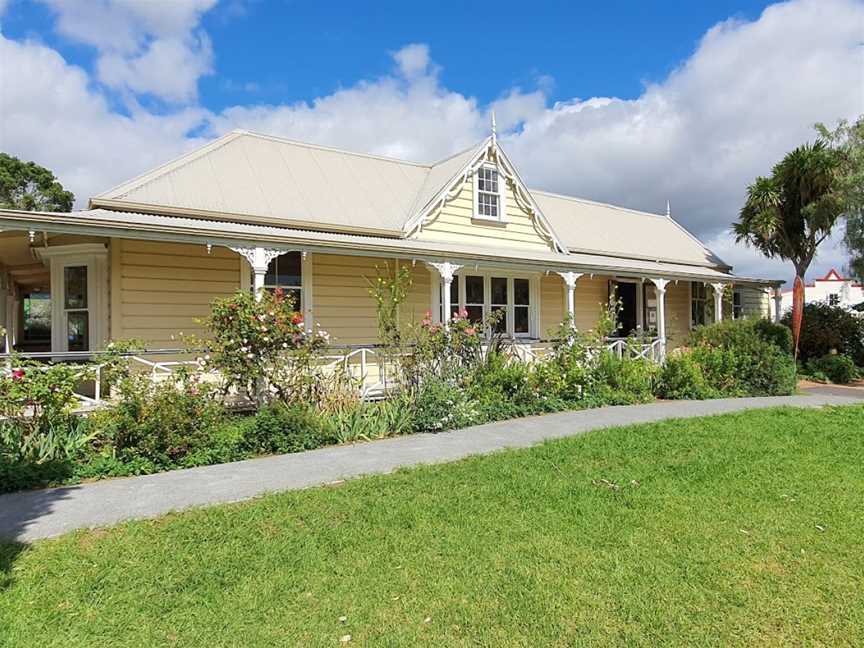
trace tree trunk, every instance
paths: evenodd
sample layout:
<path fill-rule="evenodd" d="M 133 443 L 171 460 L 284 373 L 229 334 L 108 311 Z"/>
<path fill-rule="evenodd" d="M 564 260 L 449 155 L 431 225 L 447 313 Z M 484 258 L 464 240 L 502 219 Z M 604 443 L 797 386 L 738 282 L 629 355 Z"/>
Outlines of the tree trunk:
<path fill-rule="evenodd" d="M 803 318 L 803 314 L 805 290 L 804 281 L 802 272 L 796 272 L 796 276 L 793 285 L 792 327 L 794 350 L 794 358 L 797 361 L 799 347 L 800 335 Z"/>

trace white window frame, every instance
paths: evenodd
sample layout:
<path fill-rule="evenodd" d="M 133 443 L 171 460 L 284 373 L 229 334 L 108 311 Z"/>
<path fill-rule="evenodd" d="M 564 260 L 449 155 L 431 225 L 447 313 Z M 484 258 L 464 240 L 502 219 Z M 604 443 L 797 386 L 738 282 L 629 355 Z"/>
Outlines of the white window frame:
<path fill-rule="evenodd" d="M 473 219 L 493 223 L 502 223 L 506 222 L 506 178 L 496 164 L 485 163 L 479 166 L 473 173 Z M 480 213 L 480 197 L 479 178 L 481 169 L 495 171 L 497 175 L 498 193 L 497 191 L 498 203 L 498 216 L 494 217 L 486 215 Z M 485 193 L 495 195 L 491 192 L 483 191 Z"/>
<path fill-rule="evenodd" d="M 516 339 L 539 339 L 540 285 L 540 278 L 538 274 L 516 272 L 505 270 L 463 268 L 453 278 L 454 283 L 458 282 L 458 294 L 459 298 L 458 307 L 455 302 L 451 305 L 454 311 L 461 310 L 466 307 L 466 301 L 465 276 L 482 276 L 484 283 L 484 293 L 483 316 L 485 320 L 491 312 L 491 277 L 507 278 L 508 301 L 507 308 L 507 329 L 505 336 Z M 529 281 L 529 331 L 525 333 L 515 333 L 515 302 L 514 279 L 525 279 Z M 441 311 L 441 280 L 433 282 L 433 290 L 432 294 L 437 306 L 431 310 L 436 316 L 436 321 L 440 321 L 437 316 Z"/>
<path fill-rule="evenodd" d="M 65 308 L 65 268 L 82 266 L 87 268 L 88 314 L 88 352 L 95 352 L 103 348 L 108 332 L 108 292 L 107 247 L 103 244 L 75 244 L 38 249 L 37 255 L 50 267 L 51 321 L 51 351 L 56 352 L 68 352 L 67 319 L 67 312 Z"/>

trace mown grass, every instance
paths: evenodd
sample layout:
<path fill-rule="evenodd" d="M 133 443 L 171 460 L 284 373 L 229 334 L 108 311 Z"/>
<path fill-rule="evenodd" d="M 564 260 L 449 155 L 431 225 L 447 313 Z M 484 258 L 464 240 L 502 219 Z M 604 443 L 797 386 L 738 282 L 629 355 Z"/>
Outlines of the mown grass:
<path fill-rule="evenodd" d="M 77 533 L 24 548 L 6 545 L 0 552 L 8 571 L 0 588 L 0 646 L 334 646 L 350 634 L 350 645 L 518 646 L 625 645 L 863 645 L 864 634 L 864 406 L 817 410 L 782 409 L 605 430 L 522 450 L 358 480 L 338 486 L 271 496 L 254 502 L 195 511 L 101 531 Z"/>

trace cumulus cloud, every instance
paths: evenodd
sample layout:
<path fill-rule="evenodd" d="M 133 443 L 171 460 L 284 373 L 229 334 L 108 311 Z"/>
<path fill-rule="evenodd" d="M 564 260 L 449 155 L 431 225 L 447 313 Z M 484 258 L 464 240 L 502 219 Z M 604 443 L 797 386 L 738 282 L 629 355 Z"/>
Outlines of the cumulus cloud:
<path fill-rule="evenodd" d="M 0 149 L 51 168 L 66 187 L 74 191 L 79 207 L 84 206 L 89 197 L 157 165 L 202 142 L 188 136 L 189 131 L 202 123 L 207 113 L 199 108 L 190 108 L 167 115 L 154 115 L 139 109 L 128 116 L 113 112 L 105 98 L 93 89 L 84 70 L 68 64 L 55 50 L 35 42 L 16 42 L 0 36 Z M 7 70 L 16 70 L 13 76 Z"/>
<path fill-rule="evenodd" d="M 200 77 L 212 71 L 212 49 L 209 38 L 198 26 L 201 16 L 215 5 L 217 0 L 90 0 L 84 3 L 73 0 L 40 0 L 53 10 L 57 17 L 56 29 L 58 33 L 73 41 L 92 46 L 98 50 L 97 75 L 100 81 L 113 89 L 151 95 L 175 103 L 190 102 L 197 96 L 197 83 Z"/>
<path fill-rule="evenodd" d="M 668 76 L 647 85 L 638 98 L 597 97 L 549 102 L 550 79 L 534 90 L 503 88 L 499 98 L 487 104 L 445 87 L 427 44 L 413 43 L 393 53 L 393 71 L 311 100 L 279 105 L 235 105 L 216 114 L 194 105 L 153 114 L 133 105 L 131 116 L 116 115 L 83 70 L 70 66 L 48 47 L 32 43 L 2 42 L 2 66 L 31 66 L 34 70 L 20 86 L 7 77 L 0 102 L 2 148 L 50 166 L 81 198 L 144 170 L 199 142 L 188 133 L 217 135 L 237 126 L 297 139 L 414 160 L 434 160 L 470 146 L 489 133 L 489 113 L 494 109 L 502 142 L 531 186 L 660 213 L 670 199 L 673 215 L 744 275 L 786 276 L 789 269 L 733 243 L 727 231 L 743 200 L 746 185 L 794 146 L 813 137 L 812 124 L 864 113 L 864 4 L 853 0 L 802 0 L 769 6 L 755 21 L 728 20 L 713 27 L 702 37 L 693 54 Z M 198 77 L 208 72 L 212 59 L 209 40 L 200 28 L 200 17 L 215 1 L 164 2 L 100 0 L 89 3 L 43 0 L 56 9 L 61 34 L 99 49 L 96 78 L 111 87 L 177 101 L 192 101 Z M 838 236 L 821 253 L 816 266 L 843 265 Z M 167 65 L 174 75 L 159 74 Z"/>

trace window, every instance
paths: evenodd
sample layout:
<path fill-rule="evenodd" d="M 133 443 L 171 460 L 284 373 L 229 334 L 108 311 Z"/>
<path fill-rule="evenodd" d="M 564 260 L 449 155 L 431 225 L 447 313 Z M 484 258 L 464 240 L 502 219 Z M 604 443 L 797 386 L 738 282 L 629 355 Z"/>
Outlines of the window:
<path fill-rule="evenodd" d="M 734 291 L 733 296 L 733 319 L 740 319 L 744 316 L 743 305 L 743 296 L 741 291 Z"/>
<path fill-rule="evenodd" d="M 529 280 L 520 278 L 513 278 L 514 292 L 514 326 L 513 330 L 516 335 L 528 335 L 530 330 L 530 284 Z"/>
<path fill-rule="evenodd" d="M 484 316 L 485 296 L 484 276 L 469 275 L 464 277 L 465 293 L 465 300 L 464 307 L 467 312 L 469 319 L 473 322 L 478 323 L 482 322 Z"/>
<path fill-rule="evenodd" d="M 300 252 L 289 252 L 274 259 L 269 264 L 264 283 L 265 289 L 272 291 L 280 287 L 292 301 L 292 307 L 298 311 L 302 311 L 303 306 L 302 299 L 302 261 Z"/>
<path fill-rule="evenodd" d="M 81 266 L 67 266 L 63 267 L 64 277 L 64 302 L 63 306 L 66 324 L 67 347 L 69 351 L 89 351 L 89 345 L 88 278 L 87 265 Z"/>
<path fill-rule="evenodd" d="M 839 306 L 840 300 L 839 294 L 835 293 L 831 293 L 828 297 L 828 305 L 834 307 Z"/>
<path fill-rule="evenodd" d="M 451 284 L 451 308 L 453 312 L 465 309 L 468 319 L 475 323 L 481 323 L 493 313 L 501 313 L 495 332 L 515 337 L 526 337 L 536 334 L 536 322 L 532 321 L 535 316 L 534 290 L 530 278 L 499 276 L 491 274 L 475 274 L 456 275 Z M 441 287 L 437 292 L 439 300 L 439 314 L 441 311 Z"/>
<path fill-rule="evenodd" d="M 495 325 L 495 332 L 500 333 L 505 333 L 509 331 L 508 320 L 508 279 L 501 277 L 493 277 L 490 279 L 491 289 L 491 303 L 490 314 L 501 313 L 498 320 Z"/>
<path fill-rule="evenodd" d="M 709 302 L 708 288 L 704 283 L 698 282 L 691 282 L 691 326 L 697 326 L 707 324 L 707 305 Z"/>
<path fill-rule="evenodd" d="M 483 219 L 499 221 L 503 219 L 503 207 L 501 189 L 501 184 L 497 168 L 482 165 L 476 172 L 475 199 L 475 217 Z"/>

